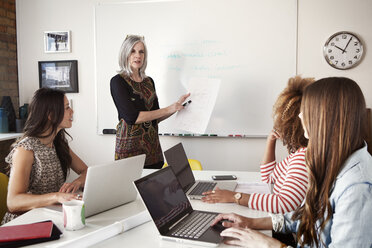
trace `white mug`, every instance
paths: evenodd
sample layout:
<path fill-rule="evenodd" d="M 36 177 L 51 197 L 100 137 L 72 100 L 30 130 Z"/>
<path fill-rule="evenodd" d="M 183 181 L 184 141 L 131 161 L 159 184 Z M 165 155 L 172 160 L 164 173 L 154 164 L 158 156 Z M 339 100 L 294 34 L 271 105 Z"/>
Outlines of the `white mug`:
<path fill-rule="evenodd" d="M 85 225 L 85 212 L 84 201 L 78 200 L 72 200 L 63 203 L 63 218 L 64 228 L 67 230 L 72 230 L 72 231 L 80 229 L 84 227 Z"/>

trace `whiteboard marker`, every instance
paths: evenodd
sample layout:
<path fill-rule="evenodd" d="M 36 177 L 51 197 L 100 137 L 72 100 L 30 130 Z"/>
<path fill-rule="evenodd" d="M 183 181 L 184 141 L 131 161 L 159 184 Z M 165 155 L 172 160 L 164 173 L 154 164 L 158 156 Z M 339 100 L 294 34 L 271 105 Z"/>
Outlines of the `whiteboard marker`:
<path fill-rule="evenodd" d="M 186 107 L 186 106 L 192 102 L 192 100 L 188 100 L 188 101 L 182 104 L 182 106 Z"/>

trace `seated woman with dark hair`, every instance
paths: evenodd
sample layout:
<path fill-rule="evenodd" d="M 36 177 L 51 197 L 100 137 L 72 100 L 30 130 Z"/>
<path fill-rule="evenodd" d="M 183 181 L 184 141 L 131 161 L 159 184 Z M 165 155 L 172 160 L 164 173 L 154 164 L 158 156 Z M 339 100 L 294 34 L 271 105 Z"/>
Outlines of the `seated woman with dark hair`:
<path fill-rule="evenodd" d="M 23 137 L 16 142 L 6 160 L 10 167 L 10 174 L 7 199 L 8 210 L 3 219 L 2 224 L 8 222 L 19 215 L 31 209 L 63 202 L 78 198 L 78 195 L 74 193 L 80 188 L 84 186 L 87 169 L 87 165 L 70 149 L 67 141 L 65 128 L 70 128 L 72 124 L 73 110 L 70 108 L 68 99 L 63 92 L 57 90 L 45 88 L 41 88 L 35 92 L 29 108 L 29 115 L 25 125 Z M 80 175 L 77 179 L 70 183 L 65 183 L 70 168 Z"/>

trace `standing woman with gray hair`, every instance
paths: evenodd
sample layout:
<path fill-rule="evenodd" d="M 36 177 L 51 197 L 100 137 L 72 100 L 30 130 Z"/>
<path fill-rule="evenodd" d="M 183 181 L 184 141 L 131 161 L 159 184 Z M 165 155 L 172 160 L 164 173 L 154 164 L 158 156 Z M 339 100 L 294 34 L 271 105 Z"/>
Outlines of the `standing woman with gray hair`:
<path fill-rule="evenodd" d="M 191 94 L 186 94 L 180 97 L 178 101 L 164 108 L 160 109 L 153 79 L 145 74 L 147 63 L 147 51 L 143 36 L 129 35 L 124 41 L 120 49 L 119 58 L 120 72 L 110 80 L 110 84 L 111 94 L 118 112 L 118 117 L 119 121 L 116 132 L 115 160 L 117 160 L 141 154 L 146 154 L 145 168 L 160 168 L 164 165 L 164 160 L 158 134 L 158 123 L 163 120 L 169 117 L 176 112 L 184 108 L 183 103 Z"/>

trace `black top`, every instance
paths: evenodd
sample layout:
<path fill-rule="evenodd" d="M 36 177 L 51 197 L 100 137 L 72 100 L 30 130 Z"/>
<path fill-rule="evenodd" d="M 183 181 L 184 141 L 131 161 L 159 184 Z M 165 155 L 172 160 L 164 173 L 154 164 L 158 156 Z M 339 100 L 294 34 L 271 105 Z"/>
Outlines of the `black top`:
<path fill-rule="evenodd" d="M 110 84 L 111 93 L 118 112 L 118 120 L 123 119 L 128 124 L 133 125 L 137 119 L 140 111 L 148 111 L 155 110 L 159 109 L 159 105 L 157 95 L 156 95 L 154 82 L 151 77 L 147 77 L 141 82 L 136 82 L 129 77 L 117 74 L 111 79 Z M 128 82 L 131 84 L 129 86 Z"/>
<path fill-rule="evenodd" d="M 159 109 L 159 105 L 154 83 L 150 77 L 146 77 L 142 82 L 136 82 L 128 76 L 118 74 L 112 78 L 110 83 L 111 93 L 118 112 L 119 123 L 117 126 L 116 134 L 115 157 L 116 160 L 134 156 L 141 154 L 146 154 L 145 166 L 153 168 L 161 168 L 164 160 L 159 140 L 158 131 L 158 119 L 137 124 L 135 124 L 140 111 L 150 111 Z"/>

